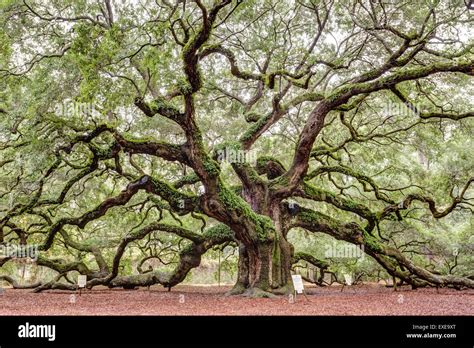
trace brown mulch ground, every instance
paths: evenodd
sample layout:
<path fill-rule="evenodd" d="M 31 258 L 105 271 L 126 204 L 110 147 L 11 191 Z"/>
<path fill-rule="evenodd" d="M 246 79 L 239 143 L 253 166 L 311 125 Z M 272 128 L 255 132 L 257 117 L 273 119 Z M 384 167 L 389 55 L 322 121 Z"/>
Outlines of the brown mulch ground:
<path fill-rule="evenodd" d="M 239 296 L 226 297 L 225 293 L 230 287 L 179 285 L 170 292 L 160 287 L 152 287 L 150 291 L 144 289 L 132 290 L 97 288 L 91 291 L 83 291 L 81 296 L 64 291 L 51 291 L 35 294 L 28 290 L 5 289 L 0 296 L 0 315 L 474 315 L 474 290 L 458 291 L 450 289 L 418 289 L 414 291 L 404 288 L 398 291 L 378 285 L 366 285 L 346 288 L 341 293 L 341 287 L 307 287 L 308 300 L 299 295 L 295 303 L 290 303 L 288 296 L 269 299 L 252 299 Z"/>

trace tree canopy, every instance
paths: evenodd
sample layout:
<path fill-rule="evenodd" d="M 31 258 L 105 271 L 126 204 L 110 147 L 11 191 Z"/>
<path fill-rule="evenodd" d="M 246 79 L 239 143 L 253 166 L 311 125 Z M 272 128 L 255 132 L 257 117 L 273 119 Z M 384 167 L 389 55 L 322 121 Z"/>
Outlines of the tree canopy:
<path fill-rule="evenodd" d="M 133 287 L 160 284 L 170 288 L 183 281 L 208 250 L 229 246 L 238 248 L 237 282 L 232 292 L 263 296 L 291 291 L 291 267 L 301 261 L 325 270 L 332 265 L 320 252 L 329 238 L 357 245 L 391 276 L 415 287 L 429 286 L 473 287 L 473 208 L 474 25 L 474 11 L 462 1 L 316 0 L 177 0 L 71 1 L 1 0 L 0 5 L 0 242 L 4 245 L 37 246 L 36 265 L 53 270 L 54 276 L 26 286 L 40 290 L 52 288 L 75 289 L 74 274 L 88 275 L 87 286 Z M 13 254 L 0 256 L 3 279 L 20 288 L 12 274 Z M 138 259 L 137 271 L 125 266 Z"/>

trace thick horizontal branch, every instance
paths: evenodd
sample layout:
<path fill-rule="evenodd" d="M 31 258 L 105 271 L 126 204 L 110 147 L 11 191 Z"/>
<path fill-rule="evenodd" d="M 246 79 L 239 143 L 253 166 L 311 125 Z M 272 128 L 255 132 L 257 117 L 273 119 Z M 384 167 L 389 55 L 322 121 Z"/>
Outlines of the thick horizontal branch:
<path fill-rule="evenodd" d="M 185 212 L 198 211 L 197 198 L 193 196 L 179 192 L 170 185 L 166 183 L 148 176 L 143 176 L 140 179 L 130 183 L 119 195 L 105 200 L 94 209 L 86 213 L 79 217 L 73 218 L 64 218 L 55 223 L 48 233 L 43 245 L 40 246 L 40 250 L 48 250 L 51 246 L 57 232 L 65 225 L 75 225 L 82 229 L 90 222 L 103 216 L 110 208 L 124 205 L 141 189 L 146 190 L 147 192 L 156 194 L 169 202 L 172 208 L 179 212 Z"/>
<path fill-rule="evenodd" d="M 297 196 L 316 201 L 320 201 L 328 203 L 342 210 L 354 213 L 367 220 L 369 225 L 365 228 L 369 231 L 372 231 L 377 221 L 377 216 L 366 206 L 362 204 L 346 198 L 337 195 L 325 190 L 320 189 L 308 183 L 303 182 L 301 190 L 294 191 L 295 196 Z"/>
<path fill-rule="evenodd" d="M 329 263 L 323 260 L 318 259 L 311 255 L 303 252 L 296 252 L 294 256 L 293 257 L 293 263 L 296 263 L 301 260 L 305 261 L 323 270 L 329 268 Z"/>
<path fill-rule="evenodd" d="M 295 215 L 292 221 L 292 227 L 300 227 L 313 232 L 320 232 L 330 235 L 339 240 L 343 240 L 356 245 L 364 246 L 364 252 L 371 256 L 385 268 L 390 274 L 406 281 L 406 282 L 415 286 L 422 286 L 428 284 L 435 286 L 444 286 L 465 287 L 474 288 L 474 281 L 466 278 L 449 275 L 444 276 L 435 274 L 423 268 L 416 265 L 406 257 L 397 249 L 387 245 L 381 240 L 369 234 L 356 223 L 342 223 L 334 219 L 327 215 L 305 208 L 300 208 L 299 212 Z"/>

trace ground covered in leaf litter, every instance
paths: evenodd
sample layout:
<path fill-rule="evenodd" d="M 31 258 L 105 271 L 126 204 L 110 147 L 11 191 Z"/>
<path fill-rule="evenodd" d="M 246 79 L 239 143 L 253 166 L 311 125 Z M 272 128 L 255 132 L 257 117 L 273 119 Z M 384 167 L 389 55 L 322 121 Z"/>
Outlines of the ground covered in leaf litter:
<path fill-rule="evenodd" d="M 240 296 L 224 296 L 231 287 L 225 286 L 197 286 L 181 285 L 174 288 L 170 292 L 158 286 L 147 289 L 132 290 L 97 288 L 82 291 L 81 295 L 59 290 L 34 293 L 30 290 L 22 290 L 4 289 L 0 294 L 0 315 L 474 315 L 474 290 L 459 291 L 451 289 L 423 289 L 411 290 L 407 287 L 396 292 L 390 288 L 375 284 L 349 287 L 345 287 L 341 293 L 341 286 L 321 287 L 307 287 L 307 298 L 300 296 L 294 301 L 286 295 L 270 299 L 260 298 L 247 298 Z"/>

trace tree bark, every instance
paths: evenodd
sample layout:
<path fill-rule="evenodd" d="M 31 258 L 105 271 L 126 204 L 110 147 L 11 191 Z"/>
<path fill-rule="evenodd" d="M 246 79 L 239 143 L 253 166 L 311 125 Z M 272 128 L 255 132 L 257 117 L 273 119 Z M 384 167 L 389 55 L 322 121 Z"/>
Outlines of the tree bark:
<path fill-rule="evenodd" d="M 291 279 L 291 267 L 294 247 L 286 240 L 287 230 L 283 226 L 280 209 L 277 205 L 273 205 L 268 209 L 264 209 L 271 219 L 275 228 L 275 232 L 271 241 L 247 243 L 248 244 L 241 243 L 239 249 L 238 276 L 237 282 L 229 294 L 242 294 L 254 297 L 269 297 L 273 294 L 285 294 L 290 293 L 293 289 Z"/>

